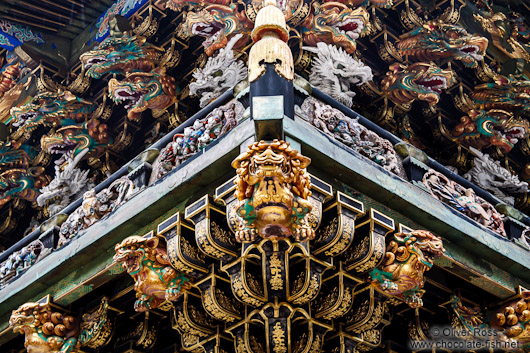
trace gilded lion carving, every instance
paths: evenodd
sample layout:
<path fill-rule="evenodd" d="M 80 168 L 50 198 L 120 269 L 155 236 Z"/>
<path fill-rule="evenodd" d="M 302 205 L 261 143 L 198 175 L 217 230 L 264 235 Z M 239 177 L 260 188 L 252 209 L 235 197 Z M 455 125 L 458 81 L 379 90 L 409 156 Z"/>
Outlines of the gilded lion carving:
<path fill-rule="evenodd" d="M 378 289 L 389 295 L 398 297 L 402 299 L 411 307 L 419 307 L 423 305 L 421 298 L 424 281 L 424 272 L 430 270 L 436 258 L 441 256 L 445 252 L 441 238 L 436 236 L 430 232 L 423 230 L 415 230 L 408 234 L 402 233 L 398 233 L 394 235 L 394 239 L 388 244 L 384 260 L 381 266 L 373 270 L 370 274 L 373 282 Z"/>
<path fill-rule="evenodd" d="M 283 238 L 291 236 L 298 240 L 314 239 L 315 232 L 307 223 L 307 219 L 312 207 L 307 199 L 310 194 L 310 181 L 305 169 L 310 163 L 310 159 L 293 150 L 288 143 L 284 141 L 275 140 L 271 143 L 261 141 L 249 146 L 248 151 L 243 153 L 232 162 L 232 166 L 237 170 L 236 189 L 236 196 L 239 202 L 236 210 L 240 220 L 236 238 L 239 242 L 255 240 L 258 235 L 264 238 Z"/>
<path fill-rule="evenodd" d="M 137 300 L 134 305 L 136 311 L 145 311 L 159 307 L 166 300 L 173 301 L 180 297 L 183 291 L 192 287 L 188 279 L 171 267 L 165 246 L 159 243 L 159 238 L 154 237 L 130 236 L 115 246 L 116 253 L 114 257 L 114 262 L 122 262 L 123 266 L 135 281 L 135 288 Z"/>

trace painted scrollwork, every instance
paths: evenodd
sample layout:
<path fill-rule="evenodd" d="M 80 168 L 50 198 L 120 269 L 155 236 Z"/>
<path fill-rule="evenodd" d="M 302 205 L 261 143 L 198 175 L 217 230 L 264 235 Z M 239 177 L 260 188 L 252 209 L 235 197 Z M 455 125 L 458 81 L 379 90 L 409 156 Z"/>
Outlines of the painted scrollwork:
<path fill-rule="evenodd" d="M 495 207 L 482 198 L 476 195 L 472 189 L 467 189 L 455 182 L 449 179 L 440 173 L 430 169 L 423 177 L 423 183 L 430 192 L 432 196 L 447 204 L 468 216 L 480 224 L 488 228 L 506 238 L 506 233 L 503 222 L 503 216 L 495 208 Z"/>
<path fill-rule="evenodd" d="M 130 236 L 114 246 L 116 253 L 114 257 L 114 262 L 121 262 L 123 266 L 135 281 L 135 288 L 137 300 L 134 305 L 136 311 L 144 311 L 157 308 L 167 300 L 174 301 L 181 296 L 183 291 L 188 290 L 191 286 L 188 278 L 171 267 L 167 252 L 165 245 L 161 244 L 158 237 L 148 236 Z"/>
<path fill-rule="evenodd" d="M 452 326 L 457 329 L 465 330 L 468 334 L 463 339 L 470 339 L 496 341 L 498 346 L 503 346 L 498 343 L 510 343 L 505 347 L 512 347 L 514 352 L 527 352 L 530 345 L 530 331 L 527 324 L 530 319 L 530 291 L 521 289 L 518 295 L 511 300 L 485 313 L 477 307 L 473 308 L 464 305 L 462 299 L 454 294 L 451 298 Z"/>
<path fill-rule="evenodd" d="M 411 307 L 419 307 L 423 305 L 421 297 L 423 294 L 422 290 L 424 283 L 424 272 L 428 271 L 433 266 L 434 260 L 445 252 L 441 239 L 428 231 L 422 230 L 417 230 L 410 233 L 396 233 L 388 245 L 384 260 L 381 266 L 371 271 L 370 275 L 373 282 L 382 292 L 392 296 L 396 296 L 403 300 Z"/>
<path fill-rule="evenodd" d="M 298 240 L 313 239 L 315 235 L 314 231 L 307 223 L 307 219 L 312 207 L 307 199 L 310 194 L 310 181 L 304 169 L 310 164 L 310 159 L 293 150 L 288 143 L 284 141 L 275 140 L 271 143 L 262 141 L 252 144 L 247 151 L 243 153 L 232 162 L 238 176 L 236 180 L 236 196 L 238 200 L 237 213 L 241 218 L 239 222 L 239 228 L 236 234 L 236 240 L 240 242 L 255 240 L 257 236 L 276 239 L 292 236 Z"/>

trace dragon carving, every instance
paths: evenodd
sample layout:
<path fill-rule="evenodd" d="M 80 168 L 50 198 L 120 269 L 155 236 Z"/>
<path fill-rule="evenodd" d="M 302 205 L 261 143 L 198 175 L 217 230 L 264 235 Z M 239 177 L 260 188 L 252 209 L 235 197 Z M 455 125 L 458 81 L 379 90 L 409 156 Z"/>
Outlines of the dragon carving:
<path fill-rule="evenodd" d="M 171 267 L 165 246 L 159 243 L 159 238 L 150 236 L 130 236 L 115 246 L 116 253 L 114 257 L 114 262 L 121 262 L 123 266 L 135 281 L 135 288 L 137 300 L 134 305 L 136 311 L 144 311 L 157 308 L 166 300 L 173 301 L 180 297 L 183 291 L 192 288 L 188 278 Z"/>
<path fill-rule="evenodd" d="M 80 160 L 88 153 L 88 149 L 85 149 L 75 157 L 68 159 L 66 164 L 62 170 L 59 164 L 55 164 L 55 177 L 48 185 L 39 190 L 40 194 L 36 200 L 38 205 L 45 208 L 48 215 L 51 217 L 60 212 L 65 207 L 70 204 L 71 200 L 75 200 L 82 196 L 84 192 L 94 187 L 94 184 L 89 180 L 88 176 L 89 170 L 81 171 L 77 166 Z"/>
<path fill-rule="evenodd" d="M 483 189 L 489 191 L 495 196 L 511 205 L 514 205 L 514 197 L 507 194 L 529 192 L 528 183 L 523 181 L 520 181 L 518 176 L 511 173 L 505 168 L 501 166 L 500 162 L 493 159 L 487 154 L 484 154 L 471 146 L 470 150 L 475 157 L 473 161 L 473 167 L 463 176 L 467 179 L 475 183 Z"/>
<path fill-rule="evenodd" d="M 41 138 L 41 148 L 51 154 L 60 154 L 61 156 L 56 162 L 57 165 L 63 166 L 70 162 L 83 152 L 83 155 L 92 155 L 100 153 L 111 141 L 108 131 L 108 126 L 97 119 L 93 118 L 89 120 L 81 123 L 63 126 L 58 129 L 52 134 L 46 135 Z"/>
<path fill-rule="evenodd" d="M 480 149 L 491 146 L 497 146 L 505 153 L 509 152 L 519 140 L 530 136 L 530 124 L 526 118 L 530 111 L 530 81 L 513 79 L 498 75 L 493 83 L 488 83 L 477 86 L 471 94 L 471 100 L 467 102 L 470 109 L 455 127 L 452 132 L 453 137 L 464 142 L 468 145 Z"/>
<path fill-rule="evenodd" d="M 15 333 L 25 334 L 25 347 L 29 353 L 74 353 L 81 352 L 81 347 L 86 346 L 98 347 L 102 345 L 96 342 L 106 335 L 103 331 L 109 328 L 109 321 L 107 315 L 109 308 L 107 298 L 103 298 L 100 307 L 91 314 L 84 314 L 81 320 L 74 316 L 67 313 L 56 305 L 50 302 L 49 300 L 32 303 L 25 303 L 12 312 L 9 322 Z"/>
<path fill-rule="evenodd" d="M 412 31 L 402 35 L 396 44 L 399 54 L 404 57 L 418 61 L 434 61 L 442 59 L 455 59 L 461 61 L 466 67 L 477 67 L 478 61 L 482 61 L 489 42 L 486 38 L 476 35 L 471 35 L 462 27 L 441 22 L 429 22 L 417 28 Z"/>
<path fill-rule="evenodd" d="M 354 59 L 342 49 L 330 44 L 319 42 L 317 48 L 309 47 L 303 47 L 303 49 L 316 53 L 309 79 L 311 84 L 323 92 L 329 95 L 346 106 L 351 107 L 353 103 L 352 98 L 356 95 L 351 89 L 352 85 L 360 86 L 373 78 L 371 68 L 365 65 L 360 61 Z"/>
<path fill-rule="evenodd" d="M 109 80 L 109 94 L 112 100 L 117 103 L 123 102 L 127 102 L 125 106 L 128 118 L 133 121 L 139 121 L 141 118 L 141 113 L 147 109 L 158 110 L 162 110 L 167 108 L 176 102 L 176 92 L 175 79 L 165 74 L 164 68 L 158 68 L 150 72 L 137 72 L 127 73 L 125 79 L 119 80 L 113 78 Z"/>
<path fill-rule="evenodd" d="M 232 166 L 236 169 L 237 174 L 236 185 L 236 197 L 238 201 L 236 212 L 240 218 L 236 238 L 239 242 L 255 240 L 258 235 L 264 238 L 283 238 L 292 236 L 297 240 L 312 240 L 315 235 L 314 231 L 309 225 L 307 220 L 312 207 L 307 199 L 310 194 L 310 181 L 306 173 L 306 168 L 310 163 L 310 159 L 293 150 L 288 143 L 284 141 L 275 140 L 271 143 L 262 141 L 252 144 L 247 151 L 243 153 L 232 162 Z"/>
<path fill-rule="evenodd" d="M 49 178 L 44 173 L 44 168 L 39 166 L 37 167 L 31 167 L 31 158 L 24 148 L 26 146 L 18 146 L 12 143 L 0 144 L 0 208 L 9 201 L 15 198 L 20 198 L 32 202 L 36 200 L 39 195 L 39 189 L 49 183 Z"/>
<path fill-rule="evenodd" d="M 241 81 L 246 79 L 248 75 L 248 71 L 243 61 L 238 60 L 234 57 L 234 53 L 232 49 L 241 36 L 241 33 L 232 38 L 225 48 L 221 49 L 215 56 L 210 57 L 204 67 L 196 70 L 193 74 L 194 82 L 189 83 L 189 94 L 192 96 L 196 95 L 200 97 L 200 108 L 204 107 L 211 101 L 218 97 L 226 90 L 234 86 Z"/>
<path fill-rule="evenodd" d="M 336 45 L 342 47 L 347 53 L 351 54 L 355 52 L 357 44 L 356 39 L 364 35 L 368 32 L 369 16 L 368 12 L 362 7 L 358 7 L 353 9 L 339 2 L 328 2 L 320 5 L 313 3 L 315 10 L 302 25 L 303 37 L 304 43 L 310 46 L 316 46 L 320 42 Z"/>
<path fill-rule="evenodd" d="M 20 107 L 12 107 L 11 112 L 13 120 L 12 126 L 18 129 L 12 136 L 15 139 L 23 138 L 28 140 L 34 131 L 41 126 L 51 128 L 51 127 L 71 125 L 85 121 L 89 119 L 96 109 L 97 105 L 76 96 L 68 91 L 60 91 L 56 92 L 45 92 L 37 94 L 31 101 Z"/>
<path fill-rule="evenodd" d="M 236 7 L 217 4 L 212 4 L 199 11 L 195 12 L 188 12 L 185 20 L 179 28 L 179 37 L 188 38 L 198 35 L 206 38 L 202 44 L 207 55 L 211 56 L 218 50 L 226 47 L 228 43 L 234 36 L 239 34 L 238 38 L 233 47 L 238 48 L 245 45 L 249 41 L 250 37 L 248 33 L 252 28 L 251 22 L 243 15 L 238 15 Z"/>
<path fill-rule="evenodd" d="M 408 305 L 414 308 L 423 306 L 421 297 L 423 293 L 422 289 L 424 285 L 424 272 L 430 270 L 436 258 L 442 256 L 445 250 L 441 239 L 430 232 L 423 230 L 416 230 L 409 233 L 397 233 L 390 242 L 387 247 L 384 260 L 380 267 L 372 270 L 370 274 L 372 280 L 376 288 L 389 295 L 398 297 L 405 301 Z"/>
<path fill-rule="evenodd" d="M 431 105 L 437 104 L 440 98 L 441 91 L 455 83 L 455 78 L 452 70 L 443 70 L 433 63 L 427 63 L 419 62 L 407 66 L 397 63 L 390 66 L 388 71 L 381 83 L 382 90 L 386 92 L 390 100 L 397 104 L 409 104 L 417 99 L 425 101 Z"/>
<path fill-rule="evenodd" d="M 507 9 L 495 12 L 488 4 L 484 10 L 473 14 L 473 18 L 477 21 L 490 37 L 494 47 L 509 58 L 520 59 L 530 62 L 530 31 L 525 19 L 520 13 L 512 11 L 509 14 Z"/>
<path fill-rule="evenodd" d="M 111 36 L 106 39 L 95 49 L 82 54 L 80 60 L 83 64 L 87 76 L 98 79 L 107 73 L 122 74 L 133 72 L 148 72 L 154 69 L 156 65 L 160 62 L 164 50 L 147 42 L 145 38 L 140 36 L 131 36 L 125 32 L 120 35 Z"/>

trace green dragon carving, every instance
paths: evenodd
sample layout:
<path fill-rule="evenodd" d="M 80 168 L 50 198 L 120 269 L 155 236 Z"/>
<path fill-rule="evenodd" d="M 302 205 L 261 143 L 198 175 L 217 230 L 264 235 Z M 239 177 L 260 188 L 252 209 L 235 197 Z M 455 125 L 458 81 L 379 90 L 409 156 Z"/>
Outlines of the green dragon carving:
<path fill-rule="evenodd" d="M 97 105 L 76 96 L 68 91 L 61 91 L 57 92 L 46 92 L 37 94 L 31 101 L 20 107 L 11 108 L 12 126 L 18 129 L 11 136 L 17 140 L 22 139 L 27 140 L 36 129 L 42 126 L 49 128 L 59 126 L 63 126 L 75 124 L 89 119 L 96 109 Z"/>
<path fill-rule="evenodd" d="M 44 167 L 30 167 L 31 163 L 31 158 L 27 151 L 26 146 L 17 147 L 10 143 L 0 145 L 0 208 L 9 201 L 15 198 L 21 198 L 31 202 L 35 201 L 39 195 L 39 189 L 49 183 L 49 179 L 44 173 Z"/>
<path fill-rule="evenodd" d="M 466 67 L 477 67 L 478 61 L 482 61 L 488 45 L 488 40 L 484 37 L 476 35 L 471 35 L 462 27 L 441 22 L 429 22 L 417 28 L 412 31 L 402 35 L 396 45 L 400 55 L 418 61 L 434 61 L 442 59 L 453 59 L 461 61 Z"/>
<path fill-rule="evenodd" d="M 95 49 L 82 54 L 79 59 L 83 64 L 87 76 L 98 79 L 108 73 L 122 74 L 139 71 L 151 71 L 160 61 L 163 53 L 163 49 L 146 42 L 145 37 L 133 36 L 124 33 L 120 36 L 113 36 L 106 39 Z"/>
<path fill-rule="evenodd" d="M 381 83 L 383 91 L 387 92 L 389 99 L 398 104 L 409 104 L 417 99 L 425 101 L 432 105 L 438 104 L 441 92 L 455 82 L 453 72 L 449 70 L 443 70 L 433 63 L 426 63 L 420 62 L 407 66 L 396 63 L 389 67 L 390 70 L 383 79 Z"/>
<path fill-rule="evenodd" d="M 215 4 L 217 5 L 210 5 L 203 9 L 197 12 L 189 12 L 185 20 L 179 28 L 179 36 L 183 38 L 189 38 L 196 35 L 207 38 L 203 43 L 207 56 L 212 56 L 216 51 L 225 47 L 230 39 L 237 34 L 243 34 L 236 44 L 236 48 L 240 47 L 248 43 L 250 38 L 248 34 L 252 27 L 251 22 L 244 16 L 237 16 L 236 8 L 229 6 Z"/>
<path fill-rule="evenodd" d="M 470 111 L 460 119 L 460 123 L 453 129 L 452 134 L 456 139 L 462 141 L 468 145 L 480 149 L 491 146 L 497 146 L 505 153 L 509 152 L 519 140 L 530 136 L 530 124 L 526 118 L 530 112 L 530 81 L 497 76 L 494 82 L 477 86 L 471 94 Z"/>
<path fill-rule="evenodd" d="M 58 166 L 76 158 L 82 151 L 87 150 L 86 154 L 91 155 L 99 153 L 111 142 L 108 132 L 108 128 L 106 124 L 102 124 L 99 120 L 93 118 L 85 122 L 64 126 L 60 128 L 54 133 L 50 135 L 46 135 L 41 138 L 41 147 L 49 153 L 62 155 L 56 163 Z"/>
<path fill-rule="evenodd" d="M 126 78 L 122 80 L 112 79 L 109 82 L 109 94 L 112 100 L 117 103 L 127 102 L 125 106 L 128 112 L 128 118 L 133 121 L 139 121 L 141 117 L 141 112 L 150 109 L 166 109 L 172 104 L 176 102 L 176 88 L 174 78 L 166 75 L 164 69 L 157 69 L 151 72 L 136 72 L 127 74 Z"/>
<path fill-rule="evenodd" d="M 311 46 L 316 46 L 320 42 L 337 45 L 344 48 L 347 53 L 354 53 L 356 49 L 356 39 L 360 36 L 364 35 L 368 32 L 369 14 L 363 7 L 352 9 L 342 3 L 334 2 L 331 2 L 320 5 L 313 3 L 315 9 L 314 14 L 307 19 L 302 25 L 302 29 L 304 37 L 304 43 Z"/>

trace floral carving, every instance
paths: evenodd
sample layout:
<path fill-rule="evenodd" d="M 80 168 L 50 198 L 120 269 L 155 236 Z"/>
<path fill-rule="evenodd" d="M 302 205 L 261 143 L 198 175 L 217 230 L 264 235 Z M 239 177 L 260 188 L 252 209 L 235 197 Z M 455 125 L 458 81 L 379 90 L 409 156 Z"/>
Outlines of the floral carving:
<path fill-rule="evenodd" d="M 440 173 L 430 169 L 423 177 L 423 183 L 431 193 L 432 196 L 447 204 L 468 216 L 480 224 L 505 237 L 506 237 L 503 221 L 503 216 L 488 202 L 475 194 L 471 188 L 467 189 L 455 182 L 449 179 Z"/>

